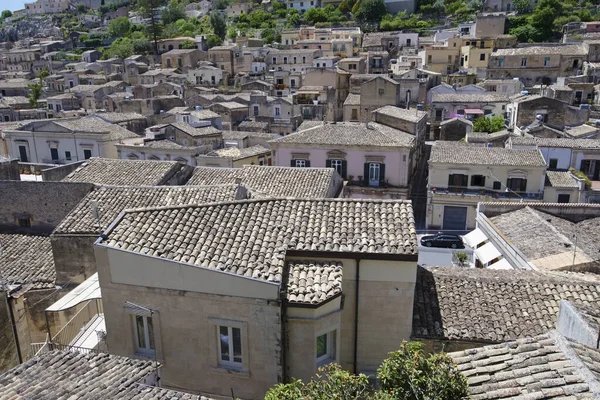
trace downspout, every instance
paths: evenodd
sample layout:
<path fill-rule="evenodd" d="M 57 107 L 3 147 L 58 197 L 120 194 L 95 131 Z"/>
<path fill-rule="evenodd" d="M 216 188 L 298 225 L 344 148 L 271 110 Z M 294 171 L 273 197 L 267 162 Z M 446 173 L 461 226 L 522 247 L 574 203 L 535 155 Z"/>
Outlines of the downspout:
<path fill-rule="evenodd" d="M 281 383 L 288 383 L 287 360 L 287 349 L 288 345 L 287 330 L 287 311 L 288 307 L 287 298 L 287 291 L 289 271 L 288 265 L 284 264 L 279 296 L 281 308 L 280 313 L 281 323 L 280 321 L 281 331 L 281 364 L 282 370 Z"/>
<path fill-rule="evenodd" d="M 359 293 L 360 271 L 360 258 L 355 258 L 356 263 L 355 286 L 355 305 L 354 328 L 354 351 L 353 368 L 353 372 L 355 375 L 358 373 L 357 368 L 357 363 L 358 341 L 358 324 L 359 302 Z"/>
<path fill-rule="evenodd" d="M 5 299 L 8 312 L 13 333 L 13 337 L 18 359 L 20 365 L 23 361 L 22 355 L 18 338 L 18 334 L 16 326 L 16 323 L 13 310 L 10 304 L 10 298 L 7 290 L 6 293 L 6 299 Z"/>

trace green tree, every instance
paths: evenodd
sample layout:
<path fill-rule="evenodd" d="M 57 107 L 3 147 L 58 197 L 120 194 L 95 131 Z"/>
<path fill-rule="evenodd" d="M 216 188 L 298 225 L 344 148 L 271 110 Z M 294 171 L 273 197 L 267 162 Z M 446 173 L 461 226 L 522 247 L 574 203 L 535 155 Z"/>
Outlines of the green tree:
<path fill-rule="evenodd" d="M 338 9 L 342 12 L 346 13 L 350 13 L 356 2 L 356 0 L 342 0 L 342 1 L 338 7 Z"/>
<path fill-rule="evenodd" d="M 357 11 L 354 15 L 357 21 L 361 23 L 372 23 L 379 22 L 387 14 L 387 10 L 385 6 L 384 0 L 361 0 L 359 3 L 359 7 Z"/>
<path fill-rule="evenodd" d="M 148 40 L 144 38 L 139 38 L 141 39 L 134 39 L 133 42 L 133 53 L 135 54 L 144 55 L 151 54 L 153 50 L 153 48 L 152 43 Z"/>
<path fill-rule="evenodd" d="M 216 0 L 214 4 L 216 9 L 219 10 L 224 10 L 228 8 L 229 2 L 228 0 Z"/>
<path fill-rule="evenodd" d="M 162 11 L 162 22 L 166 25 L 177 21 L 186 18 L 185 10 L 183 6 L 179 2 L 175 0 L 171 0 L 167 8 Z"/>
<path fill-rule="evenodd" d="M 303 15 L 306 22 L 311 25 L 315 25 L 317 23 L 324 22 L 328 22 L 328 14 L 325 8 L 310 7 Z"/>
<path fill-rule="evenodd" d="M 226 36 L 227 32 L 227 27 L 226 22 L 224 16 L 216 12 L 212 12 L 210 16 L 210 24 L 212 28 L 214 35 L 220 38 L 221 42 L 223 41 Z"/>
<path fill-rule="evenodd" d="M 551 40 L 555 33 L 555 20 L 563 14 L 563 3 L 559 0 L 540 0 L 537 5 L 530 19 L 530 24 L 537 30 L 538 34 L 537 40 L 542 41 Z"/>
<path fill-rule="evenodd" d="M 257 9 L 248 14 L 249 23 L 252 28 L 259 28 L 265 23 L 272 22 L 273 16 L 269 13 L 261 9 Z"/>
<path fill-rule="evenodd" d="M 519 14 L 525 14 L 530 12 L 531 8 L 530 1 L 528 0 L 513 0 L 513 6 L 515 10 Z"/>
<path fill-rule="evenodd" d="M 264 41 L 266 44 L 270 44 L 274 42 L 281 42 L 281 35 L 273 29 L 271 28 L 266 28 L 268 29 L 263 29 L 261 32 L 261 37 Z"/>
<path fill-rule="evenodd" d="M 188 39 L 181 42 L 181 49 L 195 49 L 196 47 L 195 43 L 191 40 Z"/>
<path fill-rule="evenodd" d="M 39 77 L 42 82 L 50 75 L 50 72 L 46 66 L 41 72 L 40 70 Z"/>
<path fill-rule="evenodd" d="M 301 20 L 298 9 L 289 9 L 287 15 L 286 14 L 286 19 L 289 25 L 294 27 L 300 25 Z"/>
<path fill-rule="evenodd" d="M 0 15 L 0 20 L 2 20 L 2 21 L 12 16 L 12 12 L 9 10 L 3 10 L 1 14 Z"/>
<path fill-rule="evenodd" d="M 108 28 L 108 32 L 110 36 L 116 38 L 123 37 L 127 36 L 130 31 L 132 25 L 127 17 L 123 16 L 122 17 L 118 17 L 110 21 Z"/>
<path fill-rule="evenodd" d="M 165 0 L 137 0 L 138 10 L 143 17 L 150 20 L 150 25 L 147 27 L 148 31 L 148 36 L 151 37 L 154 45 L 154 54 L 158 54 L 158 38 L 160 35 L 161 29 L 161 25 L 158 20 L 158 16 L 159 8 L 165 5 Z"/>
<path fill-rule="evenodd" d="M 473 131 L 478 132 L 483 132 L 492 133 L 500 131 L 506 128 L 505 127 L 504 118 L 501 116 L 494 116 L 490 117 L 480 117 L 476 119 L 473 123 Z"/>
<path fill-rule="evenodd" d="M 122 59 L 126 58 L 134 54 L 134 50 L 133 41 L 129 38 L 117 38 L 105 52 L 103 56 L 107 58 L 118 57 Z"/>
<path fill-rule="evenodd" d="M 285 3 L 282 2 L 277 0 L 273 0 L 272 5 L 273 10 L 275 11 L 280 10 L 284 10 L 287 8 Z"/>
<path fill-rule="evenodd" d="M 320 368 L 314 379 L 306 384 L 299 380 L 286 384 L 278 384 L 267 392 L 265 396 L 265 400 L 299 400 L 303 399 L 320 400 L 327 400 L 331 399 L 342 400 L 353 400 L 365 398 L 372 393 L 369 384 L 367 376 L 363 374 L 356 376 L 349 373 L 336 364 L 331 364 Z"/>
<path fill-rule="evenodd" d="M 29 104 L 33 107 L 38 107 L 38 102 L 42 95 L 42 82 L 34 84 L 29 84 L 28 87 L 30 89 L 29 100 Z"/>
<path fill-rule="evenodd" d="M 428 356 L 424 353 L 422 342 L 403 342 L 398 351 L 392 352 L 377 370 L 377 377 L 381 387 L 381 391 L 387 394 L 389 399 L 400 400 L 426 400 L 430 399 L 443 400 L 452 400 L 465 398 L 468 394 L 468 387 L 466 378 L 456 369 L 453 360 L 445 354 L 441 353 Z"/>
<path fill-rule="evenodd" d="M 352 8 L 351 12 L 354 16 L 355 15 L 359 12 L 360 8 L 360 0 L 357 0 Z"/>
<path fill-rule="evenodd" d="M 223 42 L 223 40 L 219 37 L 215 35 L 209 35 L 206 40 L 208 48 L 210 49 L 210 48 L 221 45 Z"/>

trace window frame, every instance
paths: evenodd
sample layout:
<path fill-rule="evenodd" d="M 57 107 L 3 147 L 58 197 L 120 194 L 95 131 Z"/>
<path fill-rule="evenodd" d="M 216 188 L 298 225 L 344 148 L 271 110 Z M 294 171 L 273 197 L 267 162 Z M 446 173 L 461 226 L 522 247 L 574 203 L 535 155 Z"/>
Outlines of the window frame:
<path fill-rule="evenodd" d="M 318 333 L 315 338 L 315 359 L 317 366 L 321 366 L 336 362 L 338 353 L 337 350 L 338 340 L 337 335 L 338 329 L 333 329 Z M 319 339 L 325 336 L 325 353 L 319 357 Z"/>
<path fill-rule="evenodd" d="M 133 331 L 135 354 L 150 357 L 156 356 L 156 341 L 155 322 L 152 315 L 144 315 L 132 314 Z M 137 321 L 138 317 L 142 319 L 144 339 L 146 346 L 142 346 L 139 342 L 139 333 Z M 147 322 L 151 321 L 149 325 Z"/>
<path fill-rule="evenodd" d="M 305 159 L 294 159 L 294 163 L 296 168 L 306 168 L 306 164 L 307 160 Z M 301 164 L 303 165 L 300 165 Z"/>
<path fill-rule="evenodd" d="M 220 367 L 236 369 L 242 370 L 243 366 L 243 362 L 244 358 L 242 340 L 242 328 L 229 325 L 217 325 L 217 349 L 218 363 Z M 223 354 L 222 350 L 222 328 L 227 329 L 228 344 L 228 352 L 229 360 L 225 360 L 222 358 Z M 235 341 L 234 330 L 237 330 L 238 333 L 240 361 L 235 361 Z"/>

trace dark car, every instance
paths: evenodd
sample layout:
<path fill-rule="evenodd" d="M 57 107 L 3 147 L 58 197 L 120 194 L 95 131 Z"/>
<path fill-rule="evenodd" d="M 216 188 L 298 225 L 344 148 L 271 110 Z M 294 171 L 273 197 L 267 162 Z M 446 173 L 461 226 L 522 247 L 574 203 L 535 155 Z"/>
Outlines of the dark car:
<path fill-rule="evenodd" d="M 446 234 L 440 233 L 440 234 L 424 236 L 421 239 L 421 244 L 427 247 L 450 248 L 456 248 L 463 249 L 464 245 L 462 239 L 458 235 Z"/>

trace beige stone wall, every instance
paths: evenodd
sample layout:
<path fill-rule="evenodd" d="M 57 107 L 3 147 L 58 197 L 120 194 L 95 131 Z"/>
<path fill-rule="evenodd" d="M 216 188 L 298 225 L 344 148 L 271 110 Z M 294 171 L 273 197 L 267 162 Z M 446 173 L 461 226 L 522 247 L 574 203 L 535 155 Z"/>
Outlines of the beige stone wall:
<path fill-rule="evenodd" d="M 248 399 L 261 399 L 266 391 L 280 380 L 282 375 L 280 346 L 281 340 L 280 307 L 278 302 L 266 299 L 237 297 L 224 295 L 197 293 L 185 290 L 174 290 L 113 283 L 111 269 L 124 267 L 126 263 L 135 263 L 133 259 L 111 258 L 112 266 L 108 269 L 109 251 L 105 248 L 97 248 L 96 253 L 100 283 L 102 288 L 107 332 L 107 342 L 110 353 L 125 356 L 135 356 L 132 315 L 123 308 L 126 301 L 157 310 L 153 317 L 155 340 L 158 361 L 162 364 L 162 385 L 169 387 L 183 387 L 191 391 L 230 397 L 232 388 L 236 397 Z M 242 330 L 243 371 L 239 372 L 218 367 L 218 339 L 216 326 L 225 324 L 240 326 Z M 164 268 L 173 267 L 172 275 L 182 275 L 174 263 L 165 263 Z M 139 262 L 152 263 L 150 258 L 138 256 Z M 220 286 L 219 282 L 215 282 L 214 286 Z"/>
<path fill-rule="evenodd" d="M 359 288 L 357 366 L 357 372 L 374 373 L 388 353 L 397 349 L 402 340 L 409 340 L 411 332 L 414 289 L 416 278 L 416 262 L 360 260 L 360 283 Z M 338 338 L 338 350 L 337 361 L 344 368 L 352 372 L 354 361 L 354 342 L 356 291 L 356 260 L 342 259 L 343 265 L 343 309 L 339 317 L 340 331 Z M 329 320 L 323 319 L 323 325 L 313 328 L 290 322 L 290 326 L 297 329 L 303 333 L 290 332 L 290 337 L 305 337 L 312 332 L 318 332 L 327 323 L 335 329 L 335 313 Z M 295 369 L 294 373 L 309 374 L 311 367 Z M 314 342 L 310 348 L 313 357 Z M 315 366 L 314 358 L 310 365 Z M 304 346 L 311 346 L 307 341 Z M 316 341 L 316 335 L 311 341 Z"/>

